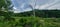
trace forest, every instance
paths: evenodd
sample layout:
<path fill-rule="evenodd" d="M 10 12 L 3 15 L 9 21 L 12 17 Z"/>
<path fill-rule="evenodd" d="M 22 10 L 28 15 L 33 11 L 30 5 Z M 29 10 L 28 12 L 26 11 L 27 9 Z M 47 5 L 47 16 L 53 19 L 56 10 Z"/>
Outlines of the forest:
<path fill-rule="evenodd" d="M 40 10 L 36 9 L 34 10 L 35 12 L 35 16 L 37 17 L 48 18 L 54 18 L 52 17 L 56 18 L 60 18 L 60 10 Z M 33 15 L 33 11 L 26 11 L 28 12 L 24 12 L 18 13 L 16 15 L 16 13 L 13 15 L 21 17 L 24 16 L 26 17 L 31 16 Z"/>

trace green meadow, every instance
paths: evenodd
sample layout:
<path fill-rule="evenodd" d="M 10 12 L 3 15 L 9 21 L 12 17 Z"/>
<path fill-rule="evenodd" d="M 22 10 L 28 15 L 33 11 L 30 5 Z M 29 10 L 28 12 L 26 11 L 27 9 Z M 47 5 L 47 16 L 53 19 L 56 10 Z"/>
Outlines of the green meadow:
<path fill-rule="evenodd" d="M 46 18 L 34 17 L 36 18 L 32 17 L 17 17 L 9 18 L 5 18 L 2 16 L 0 16 L 0 27 L 60 27 L 60 18 Z"/>

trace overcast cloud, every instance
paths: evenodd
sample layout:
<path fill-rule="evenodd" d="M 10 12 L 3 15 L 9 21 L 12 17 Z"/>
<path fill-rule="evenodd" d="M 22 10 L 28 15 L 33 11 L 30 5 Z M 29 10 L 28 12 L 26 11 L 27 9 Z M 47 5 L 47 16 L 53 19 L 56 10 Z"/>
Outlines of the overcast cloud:
<path fill-rule="evenodd" d="M 47 8 L 47 10 L 60 9 L 60 0 L 35 0 L 37 1 L 33 0 L 12 0 L 12 4 L 13 2 L 15 12 L 19 12 L 17 11 L 21 12 L 28 11 L 32 10 L 30 6 L 30 4 L 33 8 L 35 4 L 34 3 L 36 2 L 35 10 L 36 9 L 44 10 L 42 9 L 46 10 Z"/>

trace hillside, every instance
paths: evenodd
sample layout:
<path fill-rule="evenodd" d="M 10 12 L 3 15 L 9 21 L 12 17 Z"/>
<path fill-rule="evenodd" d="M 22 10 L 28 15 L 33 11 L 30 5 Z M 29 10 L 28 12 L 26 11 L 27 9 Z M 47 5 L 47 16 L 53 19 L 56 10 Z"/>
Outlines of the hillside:
<path fill-rule="evenodd" d="M 59 18 L 60 16 L 60 10 L 39 10 L 35 9 L 34 12 L 35 10 L 35 15 L 38 17 L 47 17 L 52 18 L 50 17 Z M 33 15 L 33 11 L 26 11 L 28 12 L 24 12 L 15 14 L 15 16 L 32 16 Z"/>

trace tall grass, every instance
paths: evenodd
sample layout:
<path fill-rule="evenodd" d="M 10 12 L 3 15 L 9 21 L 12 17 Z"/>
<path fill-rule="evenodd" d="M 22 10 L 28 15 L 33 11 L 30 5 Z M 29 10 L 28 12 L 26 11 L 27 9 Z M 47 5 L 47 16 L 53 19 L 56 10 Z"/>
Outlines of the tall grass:
<path fill-rule="evenodd" d="M 60 19 L 56 18 L 46 18 L 34 17 L 36 18 L 32 17 L 15 17 L 10 19 L 6 19 L 2 16 L 1 18 L 0 16 L 0 27 L 60 27 Z"/>

